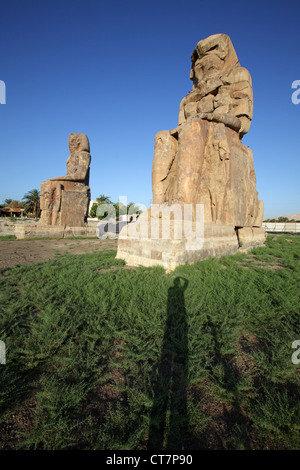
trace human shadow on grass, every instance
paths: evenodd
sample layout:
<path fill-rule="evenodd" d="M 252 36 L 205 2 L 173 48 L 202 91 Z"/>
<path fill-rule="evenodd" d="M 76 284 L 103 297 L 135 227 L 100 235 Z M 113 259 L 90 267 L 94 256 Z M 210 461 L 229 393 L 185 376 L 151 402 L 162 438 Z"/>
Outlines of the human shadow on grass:
<path fill-rule="evenodd" d="M 223 414 L 217 418 L 223 421 L 227 434 L 226 447 L 220 438 L 219 440 L 218 449 L 229 449 L 236 450 L 240 448 L 248 450 L 252 449 L 251 439 L 250 435 L 251 429 L 251 423 L 247 418 L 244 413 L 241 406 L 240 386 L 242 382 L 244 371 L 240 370 L 231 356 L 223 355 L 221 352 L 222 349 L 221 333 L 215 325 L 209 315 L 207 324 L 210 329 L 212 338 L 214 343 L 214 355 L 215 361 L 214 366 L 223 373 L 215 373 L 213 368 L 211 372 L 211 376 L 220 389 L 225 391 L 231 398 L 223 408 Z M 205 444 L 205 437 L 201 443 Z M 218 437 L 216 434 L 215 438 L 217 441 Z M 210 443 L 206 442 L 207 447 Z"/>
<path fill-rule="evenodd" d="M 154 385 L 154 397 L 150 420 L 148 449 L 183 449 L 183 443 L 187 430 L 188 423 L 187 402 L 188 347 L 188 332 L 184 297 L 184 293 L 188 285 L 188 281 L 184 278 L 179 276 L 174 279 L 174 285 L 168 289 L 167 318 L 164 335 L 161 356 Z"/>

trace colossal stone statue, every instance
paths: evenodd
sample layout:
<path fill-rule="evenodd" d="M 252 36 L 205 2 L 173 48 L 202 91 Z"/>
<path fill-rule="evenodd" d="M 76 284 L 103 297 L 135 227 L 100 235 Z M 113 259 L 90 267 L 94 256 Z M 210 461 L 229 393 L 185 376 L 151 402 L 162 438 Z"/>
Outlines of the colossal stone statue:
<path fill-rule="evenodd" d="M 91 160 L 89 141 L 85 134 L 70 134 L 69 139 L 69 145 L 70 155 L 67 161 L 67 172 L 65 176 L 53 178 L 41 183 L 40 203 L 41 211 L 40 225 L 48 225 L 69 226 L 78 227 L 85 226 L 87 219 L 90 198 L 89 177 L 89 168 Z"/>
<path fill-rule="evenodd" d="M 119 239 L 118 257 L 126 260 L 129 264 L 162 265 L 169 269 L 187 261 L 236 252 L 243 245 L 244 249 L 263 244 L 265 239 L 265 232 L 262 228 L 263 204 L 258 198 L 252 151 L 242 144 L 242 138 L 249 130 L 253 113 L 253 97 L 251 76 L 247 70 L 240 65 L 230 38 L 224 34 L 216 34 L 199 42 L 191 56 L 192 64 L 190 77 L 193 82 L 192 91 L 180 102 L 178 126 L 174 130 L 157 132 L 155 143 L 152 170 L 153 207 L 139 218 L 139 227 L 129 227 L 121 232 Z M 154 240 L 149 231 L 147 237 L 142 225 L 146 223 L 155 224 L 161 216 L 157 215 L 157 204 L 159 208 L 192 205 L 194 218 L 196 207 L 203 206 L 204 224 L 204 233 L 202 243 L 191 244 L 191 240 L 183 237 L 180 242 L 173 237 L 167 243 L 163 238 Z"/>

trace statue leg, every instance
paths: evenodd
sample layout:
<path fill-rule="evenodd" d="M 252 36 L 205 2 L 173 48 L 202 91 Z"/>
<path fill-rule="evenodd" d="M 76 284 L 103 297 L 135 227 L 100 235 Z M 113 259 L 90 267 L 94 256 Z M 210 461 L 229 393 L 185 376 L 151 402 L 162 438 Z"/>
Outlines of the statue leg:
<path fill-rule="evenodd" d="M 155 135 L 155 145 L 152 169 L 152 178 L 153 200 L 153 204 L 162 204 L 168 201 L 168 194 L 170 191 L 170 186 L 174 169 L 174 161 L 177 153 L 178 143 L 177 139 L 170 134 L 169 131 L 161 131 Z"/>

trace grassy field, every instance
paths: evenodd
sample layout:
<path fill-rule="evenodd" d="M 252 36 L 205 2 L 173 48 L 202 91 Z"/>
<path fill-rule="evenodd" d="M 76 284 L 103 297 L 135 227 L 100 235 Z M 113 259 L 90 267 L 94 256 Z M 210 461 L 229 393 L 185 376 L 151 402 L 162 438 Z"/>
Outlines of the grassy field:
<path fill-rule="evenodd" d="M 248 253 L 208 260 L 180 267 L 167 275 L 162 268 L 129 268 L 110 251 L 93 254 L 56 256 L 54 260 L 5 270 L 1 272 L 0 339 L 6 344 L 6 364 L 0 365 L 0 449 L 287 449 L 299 449 L 299 365 L 292 362 L 292 343 L 300 338 L 299 320 L 300 236 L 270 235 L 265 246 Z"/>

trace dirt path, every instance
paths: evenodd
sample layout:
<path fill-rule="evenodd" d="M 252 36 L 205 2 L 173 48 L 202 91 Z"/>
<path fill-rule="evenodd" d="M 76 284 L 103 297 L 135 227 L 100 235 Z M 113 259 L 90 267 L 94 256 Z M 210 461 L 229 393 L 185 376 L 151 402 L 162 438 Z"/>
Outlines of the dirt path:
<path fill-rule="evenodd" d="M 117 250 L 117 240 L 107 239 L 102 240 L 98 239 L 39 239 L 37 240 L 24 240 L 0 241 L 0 270 L 10 268 L 16 265 L 26 265 L 41 261 L 49 260 L 58 254 L 80 254 L 91 253 L 106 250 Z"/>

